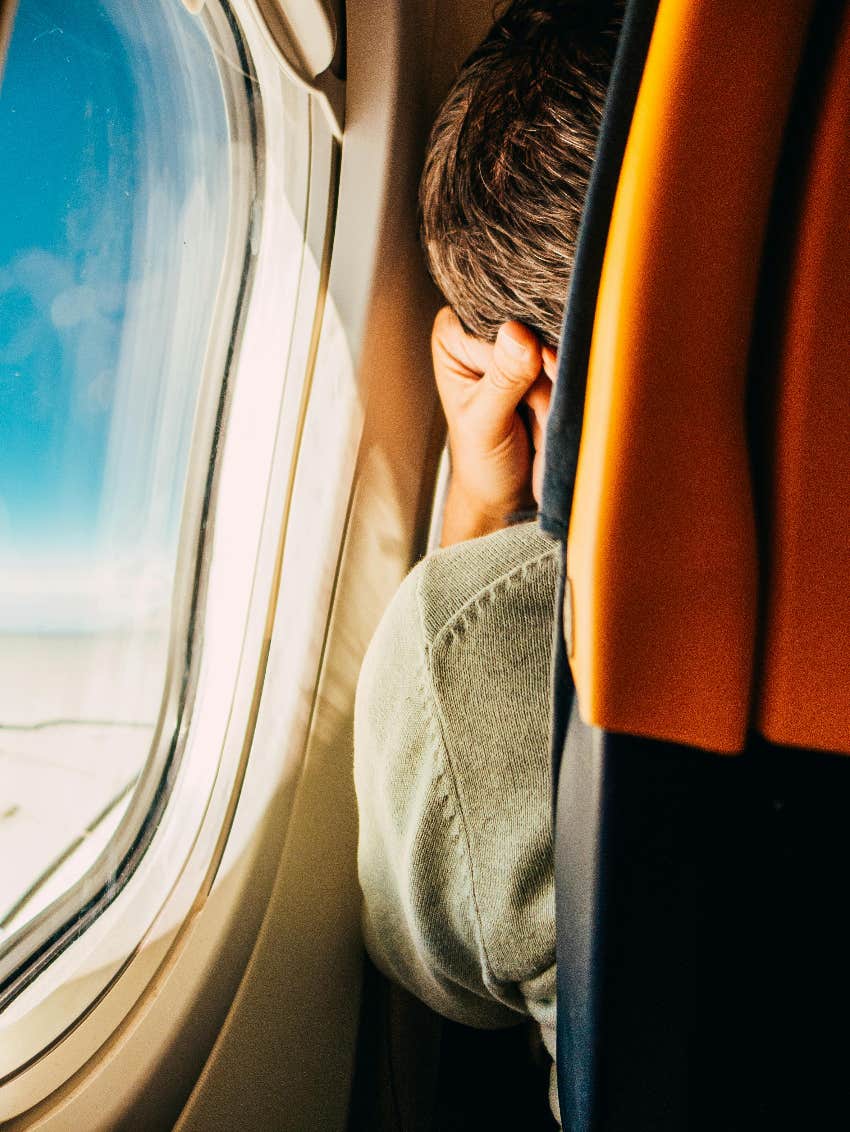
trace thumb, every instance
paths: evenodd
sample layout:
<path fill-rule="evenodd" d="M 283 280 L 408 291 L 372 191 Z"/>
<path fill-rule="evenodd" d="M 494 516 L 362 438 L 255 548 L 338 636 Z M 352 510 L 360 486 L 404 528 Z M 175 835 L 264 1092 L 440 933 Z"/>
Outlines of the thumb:
<path fill-rule="evenodd" d="M 512 424 L 515 411 L 540 374 L 542 360 L 539 342 L 533 332 L 519 322 L 512 321 L 501 325 L 496 338 L 490 363 L 477 386 L 475 397 L 477 411 L 494 426 L 508 429 Z"/>

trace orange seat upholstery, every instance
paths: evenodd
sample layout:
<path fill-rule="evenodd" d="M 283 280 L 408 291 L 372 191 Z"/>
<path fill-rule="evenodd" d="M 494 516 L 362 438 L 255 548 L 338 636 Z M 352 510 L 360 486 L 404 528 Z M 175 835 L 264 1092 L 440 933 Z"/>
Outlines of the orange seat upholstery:
<path fill-rule="evenodd" d="M 745 394 L 749 344 L 763 238 L 785 121 L 811 7 L 810 0 L 787 0 L 780 18 L 759 0 L 711 3 L 661 0 L 629 138 L 607 243 L 589 365 L 587 396 L 568 546 L 572 623 L 571 662 L 583 720 L 610 731 L 669 740 L 729 753 L 742 749 L 749 722 L 758 580 L 746 433 Z"/>
<path fill-rule="evenodd" d="M 850 212 L 847 193 L 850 176 L 850 9 L 845 9 L 836 48 L 823 84 L 792 245 L 784 311 L 780 312 L 775 411 L 769 433 L 768 483 L 763 650 L 759 663 L 759 689 L 755 718 L 759 731 L 774 743 L 850 754 Z"/>
<path fill-rule="evenodd" d="M 850 566 L 850 1 L 660 0 L 628 136 L 607 236 L 597 216 L 595 256 L 605 255 L 598 291 L 573 292 L 565 328 L 595 312 L 566 556 L 562 638 L 556 639 L 553 688 L 559 1093 L 565 1124 L 576 1132 L 772 1132 L 846 1125 L 846 1044 L 835 1040 L 850 1014 L 850 934 L 843 898 L 850 861 L 846 828 L 850 794 Z M 580 392 L 547 435 L 548 461 L 574 467 L 581 405 Z M 557 515 L 562 538 L 571 493 L 547 501 L 542 516 Z M 553 494 L 571 480 L 552 476 Z"/>

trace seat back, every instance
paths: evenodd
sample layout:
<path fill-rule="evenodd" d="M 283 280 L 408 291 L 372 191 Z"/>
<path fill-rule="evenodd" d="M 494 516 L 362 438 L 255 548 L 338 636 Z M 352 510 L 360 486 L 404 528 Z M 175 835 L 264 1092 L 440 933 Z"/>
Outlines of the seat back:
<path fill-rule="evenodd" d="M 850 861 L 840 818 L 849 787 L 848 764 L 834 752 L 850 752 L 850 536 L 850 334 L 850 230 L 841 201 L 850 152 L 850 33 L 845 4 L 789 0 L 781 10 L 750 0 L 717 4 L 660 0 L 608 225 L 595 309 L 584 399 L 565 428 L 567 390 L 557 382 L 546 459 L 557 469 L 581 425 L 574 495 L 547 469 L 541 518 L 552 534 L 571 503 L 564 583 L 556 642 L 554 758 L 559 989 L 559 1077 L 565 1128 L 645 1129 L 811 1127 L 815 1110 L 827 1120 L 841 1094 L 827 1029 L 847 996 L 839 950 L 847 942 L 835 897 Z"/>

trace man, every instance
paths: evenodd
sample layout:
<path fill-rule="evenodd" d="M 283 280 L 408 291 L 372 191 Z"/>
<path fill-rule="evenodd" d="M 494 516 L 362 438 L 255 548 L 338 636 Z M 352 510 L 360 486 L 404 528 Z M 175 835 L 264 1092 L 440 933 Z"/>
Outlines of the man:
<path fill-rule="evenodd" d="M 419 564 L 395 596 L 370 647 L 361 674 L 355 720 L 355 774 L 361 820 L 359 856 L 367 947 L 378 966 L 440 1013 L 470 1025 L 493 1028 L 529 1015 L 539 1023 L 547 1048 L 554 1057 L 555 943 L 549 755 L 549 661 L 557 570 L 555 548 L 532 524 L 510 525 L 514 516 L 528 510 L 540 481 L 543 436 L 562 314 L 621 11 L 617 4 L 514 0 L 464 66 L 434 125 L 420 191 L 423 241 L 433 275 L 450 305 L 437 314 L 432 337 L 435 377 L 448 424 L 451 476 L 443 523 L 442 550 Z"/>

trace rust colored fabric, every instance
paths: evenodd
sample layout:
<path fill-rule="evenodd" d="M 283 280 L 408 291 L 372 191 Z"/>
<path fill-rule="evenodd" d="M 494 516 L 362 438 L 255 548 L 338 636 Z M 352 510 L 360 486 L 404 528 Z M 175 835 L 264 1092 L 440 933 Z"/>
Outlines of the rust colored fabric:
<path fill-rule="evenodd" d="M 755 534 L 745 430 L 745 387 L 751 324 L 763 238 L 782 134 L 811 5 L 801 0 L 783 6 L 783 20 L 759 0 L 729 0 L 708 4 L 685 0 L 661 1 L 627 148 L 609 234 L 592 343 L 582 441 L 568 543 L 573 671 L 583 719 L 605 729 L 734 753 L 743 746 L 750 713 L 757 591 Z"/>
<path fill-rule="evenodd" d="M 850 9 L 846 9 L 813 140 L 793 252 L 777 379 L 779 392 L 772 455 L 772 491 L 763 652 L 756 723 L 766 738 L 777 743 L 850 753 L 850 210 L 847 205 L 850 170 Z"/>

